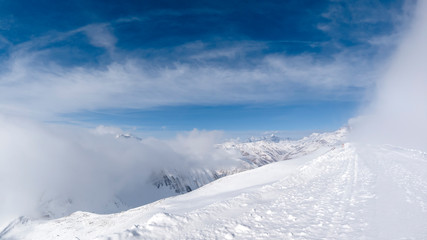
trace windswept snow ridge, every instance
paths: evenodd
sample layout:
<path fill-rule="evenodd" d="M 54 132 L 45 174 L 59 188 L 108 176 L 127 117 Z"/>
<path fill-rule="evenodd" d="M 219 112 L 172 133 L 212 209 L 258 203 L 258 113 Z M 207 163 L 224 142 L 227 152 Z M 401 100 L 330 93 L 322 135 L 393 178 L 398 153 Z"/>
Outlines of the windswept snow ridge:
<path fill-rule="evenodd" d="M 0 239 L 427 239 L 427 154 L 420 151 L 389 146 L 373 146 L 336 142 L 331 146 L 321 146 L 309 153 L 291 160 L 275 162 L 261 167 L 221 178 L 189 193 L 166 199 L 121 213 L 106 215 L 77 212 L 67 217 L 54 220 L 31 220 L 23 218 L 14 222 L 0 234 Z"/>
<path fill-rule="evenodd" d="M 217 147 L 233 154 L 238 151 L 240 161 L 238 165 L 232 168 L 220 168 L 214 169 L 210 168 L 188 169 L 179 171 L 175 169 L 165 169 L 158 173 L 153 173 L 151 178 L 154 185 L 158 188 L 165 188 L 171 191 L 170 196 L 189 192 L 222 177 L 262 166 L 270 163 L 287 160 L 299 157 L 312 153 L 320 148 L 326 147 L 331 149 L 338 144 L 343 142 L 348 132 L 348 128 L 343 128 L 335 132 L 318 134 L 320 133 L 315 133 L 298 141 L 280 140 L 275 136 L 268 138 L 263 137 L 259 139 L 251 138 L 250 141 L 241 143 L 241 142 L 230 141 L 219 145 Z"/>
<path fill-rule="evenodd" d="M 222 147 L 227 150 L 235 150 L 239 151 L 241 155 L 241 159 L 248 163 L 253 167 L 257 167 L 274 162 L 292 159 L 298 157 L 306 155 L 311 153 L 322 147 L 327 147 L 331 148 L 343 142 L 348 134 L 348 128 L 342 128 L 337 131 L 329 133 L 314 133 L 309 136 L 297 141 L 283 140 L 277 141 L 277 138 L 270 140 L 263 138 L 260 140 L 254 140 L 253 138 L 249 142 L 243 143 L 229 142 L 222 144 Z"/>
<path fill-rule="evenodd" d="M 145 197 L 145 203 L 149 203 L 167 197 L 174 196 L 192 191 L 220 178 L 240 172 L 256 168 L 271 163 L 295 158 L 307 155 L 321 148 L 327 148 L 331 149 L 335 146 L 343 142 L 348 132 L 348 128 L 343 128 L 335 132 L 318 134 L 316 133 L 297 141 L 285 140 L 280 140 L 274 136 L 267 138 L 264 137 L 259 139 L 252 138 L 247 142 L 230 141 L 217 145 L 218 149 L 228 152 L 230 156 L 236 156 L 237 160 L 233 165 L 225 167 L 221 166 L 215 168 L 206 166 L 201 166 L 190 168 L 180 169 L 170 168 L 166 165 L 163 170 L 152 173 L 146 187 L 150 192 L 149 197 Z"/>
<path fill-rule="evenodd" d="M 249 142 L 232 141 L 213 146 L 214 141 L 208 141 L 197 132 L 192 132 L 192 142 L 185 136 L 171 142 L 142 139 L 116 130 L 99 127 L 95 132 L 103 138 L 114 149 L 112 158 L 104 158 L 109 154 L 97 153 L 98 148 L 106 146 L 102 144 L 92 144 L 92 141 L 79 143 L 82 147 L 78 150 L 70 150 L 70 152 L 81 153 L 82 159 L 86 157 L 90 160 L 94 155 L 97 162 L 92 164 L 85 178 L 81 183 L 92 187 L 92 191 L 85 190 L 85 185 L 74 184 L 74 175 L 69 174 L 68 187 L 60 184 L 54 189 L 43 183 L 26 202 L 30 205 L 29 209 L 20 210 L 20 205 L 12 205 L 15 210 L 9 215 L 4 214 L 0 215 L 0 227 L 4 228 L 8 222 L 22 215 L 28 216 L 32 218 L 53 219 L 67 216 L 76 211 L 86 211 L 101 214 L 116 213 L 156 201 L 160 199 L 186 193 L 196 189 L 220 178 L 267 164 L 306 155 L 311 153 L 322 147 L 331 148 L 345 137 L 346 128 L 333 133 L 314 134 L 298 141 L 280 140 L 276 137 L 262 138 L 257 140 L 254 138 Z M 107 168 L 103 168 L 104 161 L 109 164 L 109 159 L 116 165 L 115 170 L 106 172 Z M 77 161 L 80 166 L 75 166 L 74 171 L 86 170 L 86 161 Z M 49 178 L 49 174 L 59 174 L 52 166 L 52 171 L 47 173 L 47 179 L 62 179 L 61 177 Z M 163 144 L 169 152 L 163 155 L 161 151 Z M 121 168 L 121 161 L 128 163 L 127 168 Z M 93 155 L 84 154 L 88 148 L 93 151 Z M 40 159 L 49 159 L 50 154 L 45 154 Z M 160 161 L 169 164 L 155 164 Z M 58 156 L 62 156 L 63 152 L 58 152 Z M 132 162 L 127 161 L 131 155 Z M 71 156 L 69 161 L 74 164 Z M 55 164 L 61 162 L 52 160 Z M 117 182 L 119 186 L 112 186 Z M 131 173 L 128 179 L 127 172 Z M 135 170 L 129 168 L 136 166 Z M 202 145 L 197 145 L 200 140 Z M 97 137 L 95 142 L 100 141 Z M 129 155 L 125 153 L 134 153 Z"/>

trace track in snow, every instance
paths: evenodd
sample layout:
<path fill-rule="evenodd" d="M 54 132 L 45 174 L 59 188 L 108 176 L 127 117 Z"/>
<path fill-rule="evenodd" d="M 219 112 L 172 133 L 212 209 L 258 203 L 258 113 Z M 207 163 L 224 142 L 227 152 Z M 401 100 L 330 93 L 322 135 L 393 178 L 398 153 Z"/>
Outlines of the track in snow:
<path fill-rule="evenodd" d="M 367 228 L 365 208 L 367 200 L 374 197 L 369 190 L 372 178 L 367 169 L 360 165 L 353 148 L 347 147 L 343 149 L 336 149 L 322 156 L 300 168 L 298 173 L 274 183 L 263 186 L 253 193 L 243 193 L 238 196 L 219 203 L 213 204 L 203 209 L 199 209 L 186 215 L 196 223 L 190 227 L 182 226 L 185 230 L 176 232 L 178 238 L 214 238 L 222 235 L 226 238 L 268 239 L 299 238 L 307 238 L 348 239 L 357 238 Z M 214 222 L 206 226 L 205 222 Z M 203 220 L 199 216 L 207 216 Z M 150 234 L 149 230 L 145 234 Z"/>
<path fill-rule="evenodd" d="M 328 151 L 324 149 L 308 156 L 293 160 L 275 163 L 256 169 L 220 179 L 188 194 L 163 200 L 122 213 L 104 216 L 79 212 L 65 218 L 44 222 L 36 222 L 18 225 L 3 234 L 2 239 L 82 239 L 250 239 L 427 239 L 427 213 L 426 209 L 427 195 L 427 157 L 425 153 L 388 146 L 356 146 L 352 144 L 345 144 Z"/>

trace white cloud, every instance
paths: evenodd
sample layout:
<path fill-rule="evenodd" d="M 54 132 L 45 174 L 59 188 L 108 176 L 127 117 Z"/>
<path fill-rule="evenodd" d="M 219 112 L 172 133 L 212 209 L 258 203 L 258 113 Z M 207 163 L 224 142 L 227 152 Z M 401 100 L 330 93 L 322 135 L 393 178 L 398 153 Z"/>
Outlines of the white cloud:
<path fill-rule="evenodd" d="M 378 81 L 377 91 L 372 103 L 364 112 L 365 118 L 357 123 L 358 127 L 356 134 L 365 141 L 371 141 L 419 148 L 427 150 L 427 71 L 425 64 L 427 61 L 427 48 L 425 44 L 427 41 L 427 30 L 425 26 L 427 23 L 427 2 L 423 1 L 419 1 L 416 14 L 411 27 L 394 56 L 389 65 L 388 70 L 379 83 Z"/>
<path fill-rule="evenodd" d="M 370 62 L 350 52 L 343 52 L 334 56 L 329 60 L 317 60 L 309 55 L 294 56 L 274 55 L 266 55 L 256 64 L 240 67 L 227 67 L 208 62 L 182 63 L 178 62 L 167 66 L 156 65 L 142 59 L 128 59 L 123 62 L 113 62 L 101 68 L 65 67 L 51 63 L 43 64 L 38 56 L 42 53 L 21 51 L 7 61 L 7 71 L 0 75 L 0 84 L 2 109 L 14 109 L 21 112 L 26 112 L 30 109 L 41 114 L 55 114 L 103 108 L 143 108 L 157 106 L 198 103 L 199 104 L 225 104 L 271 102 L 282 103 L 308 97 L 314 99 L 355 97 L 347 90 L 351 88 L 363 88 L 372 83 L 372 67 Z M 221 52 L 216 55 L 210 51 L 207 56 L 225 56 Z M 305 93 L 311 93 L 309 97 Z"/>
<path fill-rule="evenodd" d="M 332 40 L 338 42 L 344 39 L 351 41 L 362 41 L 371 44 L 375 47 L 386 48 L 391 46 L 395 46 L 400 42 L 401 32 L 405 30 L 409 24 L 412 18 L 416 1 L 412 0 L 405 0 L 402 2 L 393 2 L 387 3 L 377 0 L 340 1 L 330 0 L 329 8 L 321 15 L 328 21 L 317 24 L 317 28 L 331 36 Z M 377 32 L 382 29 L 375 26 L 388 25 L 393 26 L 392 33 L 387 32 L 385 33 Z M 401 5 L 400 9 L 393 5 Z"/>
<path fill-rule="evenodd" d="M 229 166 L 236 164 L 234 157 L 214 147 L 222 133 L 194 130 L 171 140 L 146 139 L 142 142 L 130 139 L 118 139 L 108 133 L 122 130 L 109 127 L 98 127 L 95 131 L 72 127 L 48 125 L 15 118 L 4 117 L 0 115 L 0 168 L 0 188 L 3 192 L 0 196 L 0 226 L 7 216 L 17 217 L 21 215 L 39 216 L 41 198 L 62 196 L 71 199 L 76 205 L 71 210 L 85 210 L 95 212 L 108 212 L 105 206 L 112 199 L 117 197 L 126 203 L 144 203 L 151 197 L 143 195 L 140 186 L 148 186 L 150 175 L 166 168 L 169 170 Z"/>
<path fill-rule="evenodd" d="M 123 134 L 124 133 L 123 130 L 117 127 L 109 126 L 100 125 L 95 128 L 94 133 L 102 135 L 113 135 L 115 136 L 119 134 Z"/>
<path fill-rule="evenodd" d="M 101 47 L 105 48 L 110 51 L 114 50 L 115 45 L 117 41 L 116 37 L 112 34 L 110 28 L 112 27 L 108 24 L 91 24 L 77 30 L 76 31 L 76 32 L 83 31 L 88 37 L 92 45 L 97 47 Z"/>
<path fill-rule="evenodd" d="M 373 85 L 384 60 L 381 47 L 390 49 L 392 38 L 385 36 L 365 40 L 372 48 L 341 48 L 339 52 L 320 58 L 315 54 L 303 53 L 298 55 L 274 54 L 262 54 L 268 47 L 269 42 L 243 41 L 231 42 L 213 47 L 200 41 L 189 43 L 171 49 L 143 50 L 148 55 L 153 51 L 161 52 L 159 59 L 151 59 L 142 57 L 136 53 L 125 53 L 116 47 L 117 39 L 114 35 L 114 25 L 124 22 L 145 20 L 133 17 L 120 19 L 112 23 L 91 24 L 65 33 L 52 33 L 15 46 L 10 48 L 10 56 L 3 64 L 3 70 L 0 74 L 0 111 L 4 113 L 31 116 L 49 120 L 64 113 L 71 113 L 88 110 L 115 108 L 143 108 L 196 103 L 210 105 L 235 104 L 270 103 L 284 104 L 308 100 L 355 100 L 360 98 L 365 90 Z M 94 46 L 106 49 L 106 60 L 97 66 L 80 64 L 69 66 L 61 65 L 50 56 L 53 51 L 50 46 L 74 36 L 79 33 L 84 33 L 88 38 L 88 42 Z M 331 10 L 323 15 L 333 20 L 342 11 L 331 6 Z M 326 31 L 336 19 L 331 24 L 318 26 Z M 251 53 L 259 56 L 254 59 L 246 60 Z M 368 15 L 364 15 L 354 19 L 360 19 Z"/>

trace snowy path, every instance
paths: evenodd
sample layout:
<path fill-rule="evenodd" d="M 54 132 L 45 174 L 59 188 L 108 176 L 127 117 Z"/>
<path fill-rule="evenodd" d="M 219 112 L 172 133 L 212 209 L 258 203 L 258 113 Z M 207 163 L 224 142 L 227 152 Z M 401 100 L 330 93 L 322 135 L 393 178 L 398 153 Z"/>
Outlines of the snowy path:
<path fill-rule="evenodd" d="M 192 236 L 199 236 L 203 238 L 214 238 L 223 234 L 225 238 L 268 239 L 281 239 L 285 238 L 294 239 L 314 238 L 339 239 L 353 239 L 359 237 L 367 225 L 364 210 L 367 199 L 374 197 L 369 191 L 369 186 L 372 180 L 368 172 L 358 164 L 358 158 L 353 154 L 348 154 L 354 150 L 349 148 L 335 150 L 318 158 L 299 169 L 299 173 L 272 184 L 261 187 L 256 193 L 248 194 L 244 193 L 236 197 L 220 203 L 212 205 L 204 209 L 195 211 L 189 214 L 190 218 L 201 215 L 200 213 L 214 213 L 214 215 L 205 214 L 209 219 L 202 219 L 201 223 L 212 221 L 211 225 L 200 224 L 194 229 L 189 229 L 178 235 L 183 238 L 192 238 Z M 217 229 L 212 232 L 208 229 Z"/>
<path fill-rule="evenodd" d="M 387 146 L 379 147 L 355 146 L 350 143 L 331 150 L 324 149 L 306 157 L 272 164 L 249 171 L 223 178 L 188 194 L 166 199 L 122 213 L 111 215 L 98 215 L 79 212 L 69 217 L 51 221 L 17 224 L 10 232 L 5 232 L 1 239 L 170 239 L 427 239 L 427 154 L 420 152 Z"/>
<path fill-rule="evenodd" d="M 375 149 L 363 148 L 358 152 L 367 165 L 375 174 L 375 190 L 377 197 L 372 207 L 371 220 L 372 230 L 375 236 L 380 239 L 427 239 L 427 154 L 418 151 L 392 147 L 393 146 L 382 146 Z"/>

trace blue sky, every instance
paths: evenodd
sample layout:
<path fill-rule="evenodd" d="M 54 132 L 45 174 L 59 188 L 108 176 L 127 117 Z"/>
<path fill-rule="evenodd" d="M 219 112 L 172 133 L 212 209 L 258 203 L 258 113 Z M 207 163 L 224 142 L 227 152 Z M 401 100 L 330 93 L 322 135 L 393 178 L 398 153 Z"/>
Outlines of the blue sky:
<path fill-rule="evenodd" d="M 149 131 L 184 131 L 196 128 L 200 129 L 234 131 L 296 130 L 332 130 L 340 127 L 357 114 L 359 107 L 368 101 L 377 79 L 409 23 L 415 1 L 382 1 L 378 0 L 342 1 L 297 0 L 283 1 L 91 1 L 60 1 L 44 0 L 38 1 L 0 0 L 0 114 L 28 117 L 43 121 L 69 123 L 90 126 L 102 124 Z"/>

